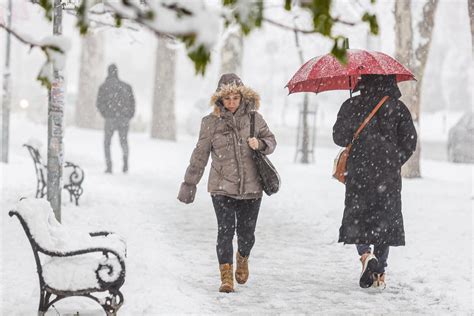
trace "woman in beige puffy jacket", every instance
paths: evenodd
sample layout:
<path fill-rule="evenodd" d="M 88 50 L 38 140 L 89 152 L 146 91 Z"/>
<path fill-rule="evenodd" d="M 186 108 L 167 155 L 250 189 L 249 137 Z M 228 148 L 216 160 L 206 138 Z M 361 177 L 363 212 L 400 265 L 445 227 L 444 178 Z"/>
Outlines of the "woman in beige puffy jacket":
<path fill-rule="evenodd" d="M 232 243 L 235 232 L 237 230 L 238 248 L 236 255 L 236 263 L 235 278 L 239 284 L 245 283 L 249 277 L 248 258 L 255 241 L 254 233 L 262 197 L 262 188 L 257 170 L 251 154 L 253 150 L 258 150 L 267 155 L 272 153 L 276 146 L 275 138 L 261 115 L 257 112 L 255 116 L 255 137 L 250 138 L 250 112 L 259 110 L 259 97 L 257 93 L 244 85 L 238 76 L 232 73 L 223 75 L 219 81 L 217 90 L 210 100 L 214 106 L 214 111 L 202 119 L 199 139 L 193 153 L 178 195 L 179 200 L 187 204 L 193 202 L 196 191 L 196 187 L 202 176 L 211 154 L 212 160 L 208 183 L 208 191 L 210 192 L 218 223 L 218 233 L 216 249 L 221 273 L 221 281 L 220 292 L 233 292 L 233 248 Z"/>

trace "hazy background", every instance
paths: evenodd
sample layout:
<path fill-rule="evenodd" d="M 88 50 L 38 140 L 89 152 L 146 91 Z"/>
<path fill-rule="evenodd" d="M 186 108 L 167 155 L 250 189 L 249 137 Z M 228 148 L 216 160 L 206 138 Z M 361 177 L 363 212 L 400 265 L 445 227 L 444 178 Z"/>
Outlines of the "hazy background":
<path fill-rule="evenodd" d="M 425 75 L 421 108 L 423 112 L 448 111 L 457 113 L 468 110 L 472 103 L 471 95 L 472 77 L 470 70 L 472 66 L 469 20 L 466 0 L 440 0 L 436 16 L 432 43 Z M 270 124 L 296 126 L 298 119 L 298 107 L 302 100 L 302 94 L 287 96 L 287 91 L 284 87 L 292 75 L 300 67 L 293 32 L 265 24 L 244 39 L 244 56 L 241 76 L 245 84 L 251 86 L 261 94 L 263 103 L 261 110 Z M 156 37 L 148 31 L 137 26 L 138 31 L 109 28 L 104 30 L 106 64 L 103 69 L 90 69 L 98 72 L 105 78 L 107 64 L 114 62 L 119 66 L 119 76 L 133 87 L 137 101 L 137 114 L 131 123 L 135 131 L 148 131 L 151 113 L 152 95 L 155 66 Z M 11 67 L 12 77 L 12 111 L 27 116 L 35 121 L 46 122 L 47 102 L 46 91 L 35 78 L 45 58 L 40 51 L 33 50 L 13 39 Z M 192 112 L 198 99 L 208 99 L 215 89 L 218 78 L 220 42 L 214 49 L 211 62 L 204 77 L 195 75 L 193 64 L 187 59 L 183 45 L 177 45 L 176 94 L 176 109 L 178 124 L 182 127 L 189 115 L 199 116 L 202 111 Z M 393 8 L 395 1 L 379 0 L 375 6 L 380 27 L 380 36 L 369 38 L 366 24 L 350 28 L 340 26 L 335 30 L 349 36 L 351 48 L 367 48 L 384 52 L 393 56 L 395 49 Z M 73 123 L 74 108 L 77 97 L 81 46 L 80 36 L 74 26 L 75 18 L 65 12 L 63 20 L 63 34 L 71 39 L 72 47 L 68 55 L 65 74 L 67 83 L 66 100 L 66 124 Z M 44 17 L 41 9 L 25 0 L 13 0 L 13 28 L 40 40 L 52 33 L 52 26 Z M 319 102 L 318 121 L 323 125 L 330 125 L 342 101 L 348 97 L 348 91 L 325 92 L 310 98 L 311 103 Z M 300 35 L 305 60 L 329 52 L 331 45 L 329 40 L 317 35 Z M 277 20 L 291 24 L 293 19 L 283 10 L 283 1 L 267 1 L 265 14 Z M 357 20 L 357 4 L 354 9 L 353 1 L 341 0 L 335 2 L 336 11 L 346 20 Z M 3 74 L 5 52 L 5 31 L 0 33 L 0 70 Z M 0 0 L 1 17 L 5 18 L 6 0 Z M 26 110 L 20 107 L 21 100 L 27 100 L 29 106 Z M 218 1 L 212 0 L 208 5 L 216 5 Z M 444 117 L 451 114 L 443 112 Z M 304 21 L 299 21 L 300 25 L 304 25 Z"/>

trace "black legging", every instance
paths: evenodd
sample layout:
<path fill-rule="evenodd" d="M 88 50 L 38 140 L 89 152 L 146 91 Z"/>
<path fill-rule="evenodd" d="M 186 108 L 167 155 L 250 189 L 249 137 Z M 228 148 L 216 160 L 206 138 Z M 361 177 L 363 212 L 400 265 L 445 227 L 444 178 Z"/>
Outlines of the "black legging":
<path fill-rule="evenodd" d="M 123 160 L 124 166 L 128 167 L 128 163 L 129 149 L 127 137 L 129 129 L 129 121 L 126 119 L 105 119 L 104 132 L 104 149 L 107 169 L 112 169 L 111 153 L 110 148 L 111 144 L 111 140 L 115 130 L 118 130 L 119 138 L 123 153 Z"/>
<path fill-rule="evenodd" d="M 233 263 L 233 236 L 237 227 L 238 246 L 238 250 L 241 256 L 246 257 L 250 255 L 250 252 L 255 242 L 255 236 L 254 234 L 259 210 L 261 202 L 261 198 L 255 199 L 236 199 L 221 195 L 213 195 L 212 199 L 217 219 L 218 227 L 218 232 L 216 248 L 219 264 Z"/>

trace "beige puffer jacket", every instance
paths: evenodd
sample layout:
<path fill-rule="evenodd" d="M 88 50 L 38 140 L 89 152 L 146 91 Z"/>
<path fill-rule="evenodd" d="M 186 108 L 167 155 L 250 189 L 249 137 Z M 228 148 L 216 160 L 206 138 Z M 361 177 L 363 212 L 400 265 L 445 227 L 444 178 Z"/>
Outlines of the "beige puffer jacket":
<path fill-rule="evenodd" d="M 196 192 L 196 187 L 202 176 L 211 154 L 212 160 L 208 184 L 208 193 L 228 196 L 239 199 L 245 199 L 258 198 L 262 196 L 262 187 L 252 155 L 252 150 L 246 141 L 250 136 L 250 111 L 256 111 L 259 107 L 259 95 L 251 89 L 242 85 L 223 85 L 211 98 L 212 104 L 218 104 L 222 97 L 231 93 L 239 92 L 242 97 L 241 105 L 233 115 L 222 106 L 214 105 L 214 112 L 206 116 L 202 120 L 199 138 L 198 142 L 193 152 L 178 196 L 179 200 L 185 203 L 192 203 Z M 270 154 L 275 150 L 276 144 L 275 138 L 261 115 L 257 112 L 255 116 L 255 135 L 259 141 L 259 149 L 266 155 Z"/>

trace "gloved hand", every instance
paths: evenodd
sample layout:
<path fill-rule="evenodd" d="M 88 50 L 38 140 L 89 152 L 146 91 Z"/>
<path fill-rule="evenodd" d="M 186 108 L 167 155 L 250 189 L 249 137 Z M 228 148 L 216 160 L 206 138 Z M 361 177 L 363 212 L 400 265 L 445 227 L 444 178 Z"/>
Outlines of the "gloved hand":
<path fill-rule="evenodd" d="M 189 204 L 193 202 L 195 197 L 196 191 L 196 185 L 189 184 L 185 182 L 183 182 L 180 187 L 180 189 L 178 195 L 178 200 L 186 204 Z"/>

